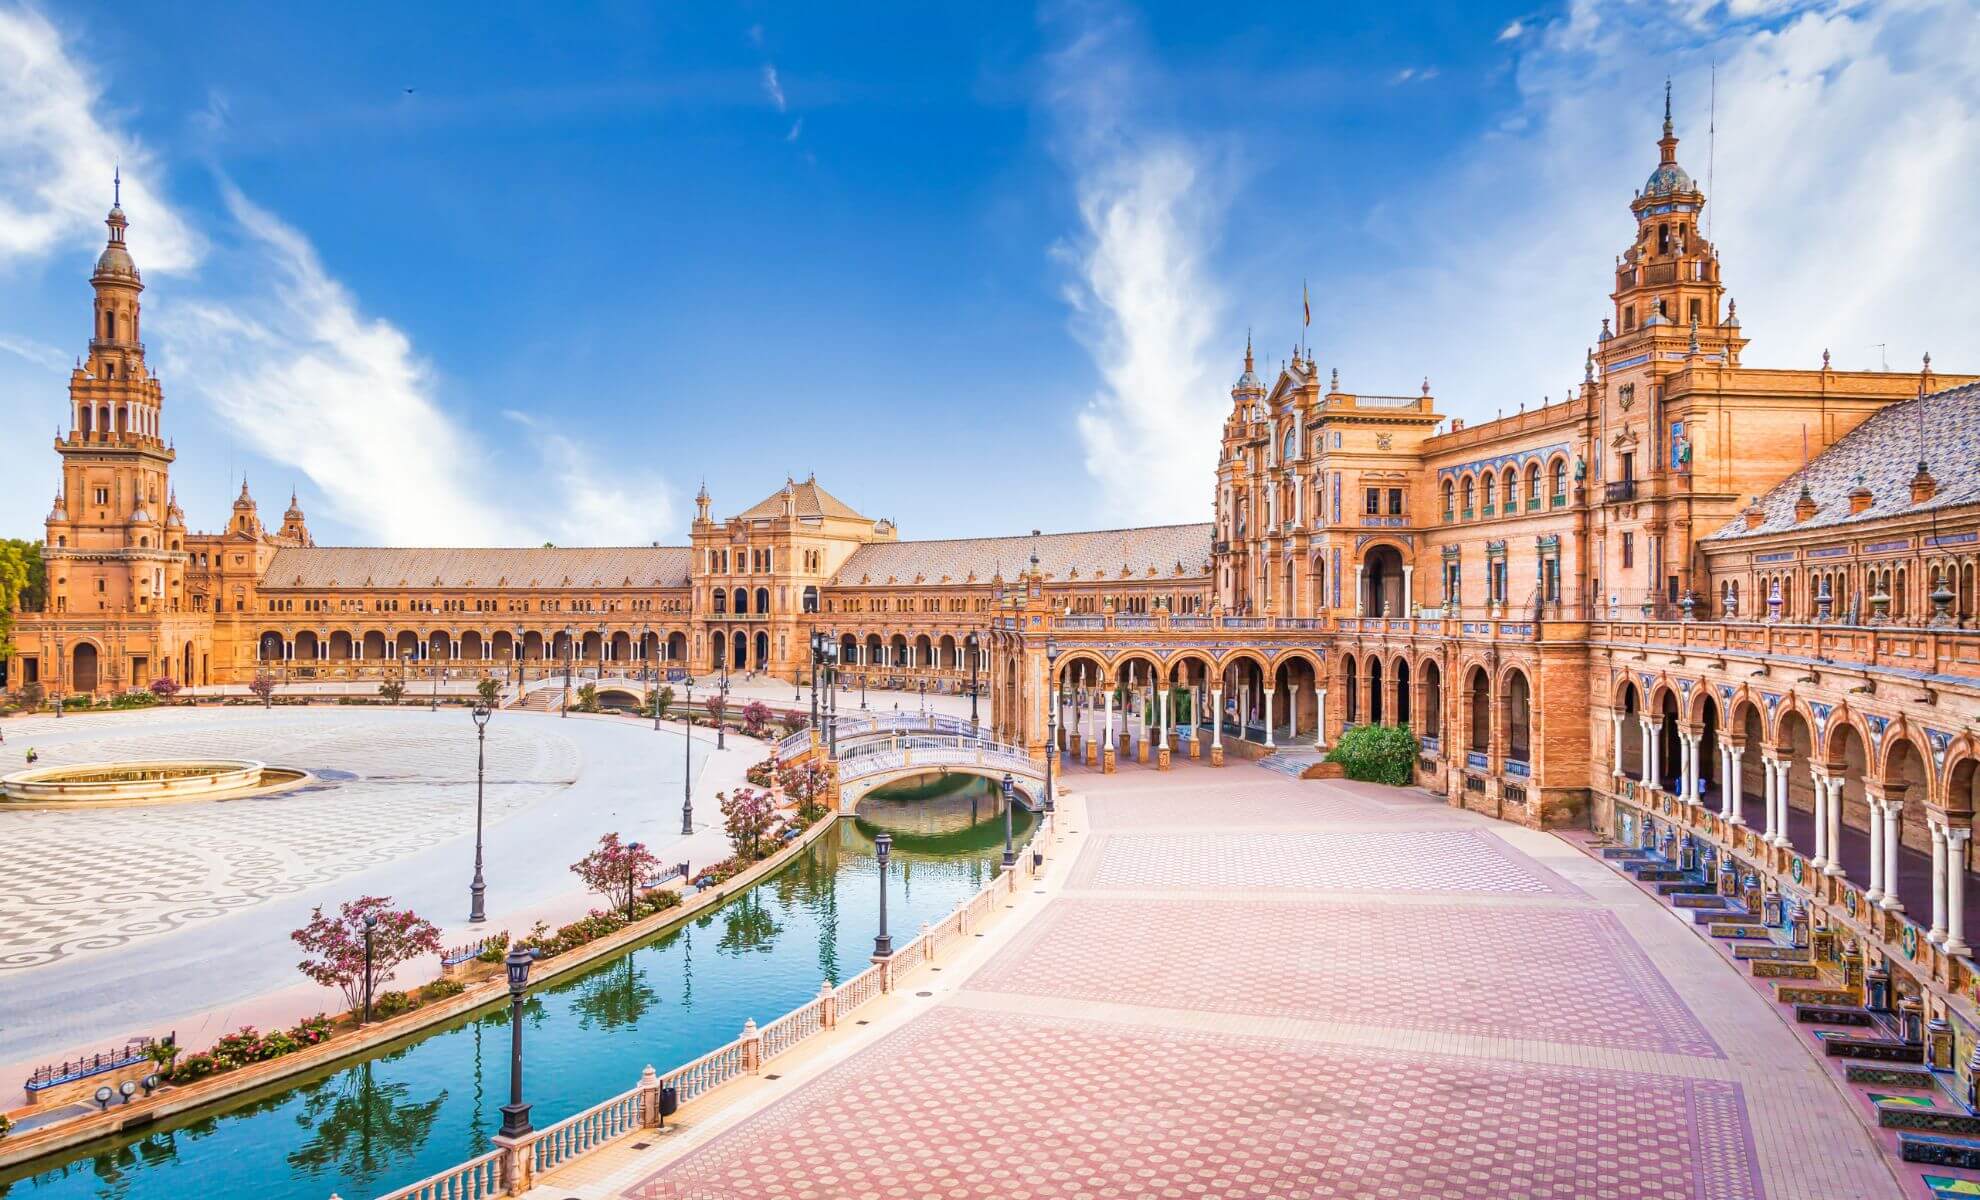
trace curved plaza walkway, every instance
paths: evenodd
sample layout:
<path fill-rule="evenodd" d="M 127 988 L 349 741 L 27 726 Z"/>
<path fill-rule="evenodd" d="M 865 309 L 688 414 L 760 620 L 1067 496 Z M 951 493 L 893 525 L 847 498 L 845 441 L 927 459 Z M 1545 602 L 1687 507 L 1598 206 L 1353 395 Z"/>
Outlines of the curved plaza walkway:
<path fill-rule="evenodd" d="M 1063 826 L 1077 857 L 1048 871 L 1043 891 L 941 975 L 925 975 L 837 1051 L 798 1061 L 657 1139 L 649 1135 L 540 1182 L 532 1197 L 734 1200 L 811 1197 L 1396 1197 L 1468 1200 L 1487 1196 L 1633 1200 L 1838 1200 L 1903 1194 L 1861 1118 L 1772 1007 L 1684 923 L 1621 876 L 1555 837 L 1484 820 L 1415 793 L 1357 784 L 1293 782 L 1253 766 L 1194 768 L 1074 775 Z"/>
<path fill-rule="evenodd" d="M 314 772 L 317 784 L 242 800 L 67 811 L 0 808 L 0 1078 L 11 1084 L 36 1062 L 176 1029 L 184 1045 L 201 1046 L 246 1022 L 267 1028 L 339 1004 L 334 994 L 301 981 L 288 932 L 307 921 L 310 910 L 367 894 L 388 895 L 440 924 L 450 945 L 542 918 L 565 921 L 598 903 L 567 868 L 607 831 L 649 843 L 664 862 L 706 863 L 727 853 L 714 791 L 735 782 L 765 748 L 736 737 L 719 756 L 700 730 L 695 743 L 696 835 L 680 835 L 684 746 L 676 725 L 656 734 L 648 722 L 504 711 L 488 726 L 485 852 L 489 922 L 475 927 L 465 922 L 473 861 L 476 737 L 466 709 L 315 707 L 154 710 L 7 721 L 0 771 L 20 770 L 30 746 L 46 765 L 141 758 L 247 757 Z M 408 966 L 394 986 L 430 979 L 438 964 Z"/>

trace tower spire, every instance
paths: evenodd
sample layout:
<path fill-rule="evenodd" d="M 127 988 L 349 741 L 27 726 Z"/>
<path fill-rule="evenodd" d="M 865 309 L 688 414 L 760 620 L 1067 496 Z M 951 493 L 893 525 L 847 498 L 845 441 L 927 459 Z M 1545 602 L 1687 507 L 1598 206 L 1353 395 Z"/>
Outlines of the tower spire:
<path fill-rule="evenodd" d="M 121 207 L 121 177 L 120 164 L 113 166 L 113 207 Z"/>

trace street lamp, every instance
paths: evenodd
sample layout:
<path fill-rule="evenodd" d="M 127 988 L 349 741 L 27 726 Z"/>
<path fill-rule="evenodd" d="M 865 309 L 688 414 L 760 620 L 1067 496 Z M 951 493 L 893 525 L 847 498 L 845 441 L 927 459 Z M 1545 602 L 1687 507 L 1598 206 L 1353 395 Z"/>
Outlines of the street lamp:
<path fill-rule="evenodd" d="M 1004 843 L 1003 866 L 1008 869 L 1014 866 L 1016 861 L 1013 845 L 1012 814 L 1012 807 L 1014 800 L 1014 777 L 1007 771 L 1002 777 L 1001 784 L 1004 802 Z"/>
<path fill-rule="evenodd" d="M 689 836 L 693 834 L 692 811 L 692 780 L 691 767 L 692 719 L 691 709 L 694 680 L 692 676 L 687 676 L 684 681 L 686 700 L 684 707 L 685 738 L 684 743 L 684 793 L 682 835 Z"/>
<path fill-rule="evenodd" d="M 638 853 L 644 849 L 642 842 L 632 842 L 627 844 L 628 882 L 627 921 L 632 922 L 634 914 L 634 897 L 637 881 L 634 866 Z"/>
<path fill-rule="evenodd" d="M 725 747 L 724 729 L 729 690 L 728 665 L 725 660 L 719 679 L 719 700 L 718 715 L 715 722 L 717 737 L 717 749 Z"/>
<path fill-rule="evenodd" d="M 1058 736 L 1059 684 L 1055 664 L 1060 651 L 1054 638 L 1047 637 L 1045 652 L 1048 664 L 1048 730 L 1044 800 L 1045 811 L 1049 814 L 1055 811 L 1054 792 L 1054 770 L 1058 749 Z"/>
<path fill-rule="evenodd" d="M 970 659 L 970 675 L 971 723 L 973 730 L 978 724 L 978 697 L 979 640 L 975 631 L 971 631 L 967 636 L 966 643 Z"/>
<path fill-rule="evenodd" d="M 927 683 L 925 679 L 918 682 L 919 702 L 920 711 L 925 714 L 926 712 L 926 697 Z"/>
<path fill-rule="evenodd" d="M 814 631 L 811 638 L 811 681 L 812 687 L 811 724 L 814 729 L 818 727 L 819 711 L 817 684 L 819 666 L 823 656 L 824 636 L 823 631 Z"/>
<path fill-rule="evenodd" d="M 867 673 L 863 670 L 860 675 L 861 697 L 861 709 L 864 710 L 868 708 L 867 697 Z"/>
<path fill-rule="evenodd" d="M 363 918 L 365 949 L 365 965 L 362 1018 L 359 1024 L 368 1024 L 371 1019 L 373 994 L 373 974 L 374 932 L 379 919 L 375 912 L 368 912 Z"/>
<path fill-rule="evenodd" d="M 572 657 L 574 649 L 574 627 L 567 625 L 565 632 L 566 640 L 566 657 L 564 675 L 563 701 L 560 715 L 567 718 L 569 709 L 572 678 Z"/>
<path fill-rule="evenodd" d="M 891 939 L 887 929 L 887 901 L 889 864 L 891 849 L 891 834 L 882 833 L 876 838 L 875 847 L 879 878 L 879 923 L 874 945 L 874 958 L 883 958 L 891 956 Z"/>
<path fill-rule="evenodd" d="M 485 730 L 492 713 L 486 705 L 477 704 L 470 713 L 477 730 L 477 758 L 476 829 L 474 871 L 470 889 L 471 901 L 470 923 L 485 922 L 484 898 L 485 884 L 483 869 L 483 802 L 485 763 Z"/>
<path fill-rule="evenodd" d="M 522 1081 L 523 1061 L 523 1002 L 529 974 L 534 955 L 519 945 L 511 948 L 504 961 L 511 1000 L 512 1049 L 511 1064 L 510 1103 L 501 1107 L 504 1119 L 499 1133 L 506 1138 L 519 1138 L 531 1132 L 528 1104 L 523 1101 Z"/>
<path fill-rule="evenodd" d="M 436 665 L 432 670 L 431 711 L 437 712 L 437 697 L 440 668 Z"/>

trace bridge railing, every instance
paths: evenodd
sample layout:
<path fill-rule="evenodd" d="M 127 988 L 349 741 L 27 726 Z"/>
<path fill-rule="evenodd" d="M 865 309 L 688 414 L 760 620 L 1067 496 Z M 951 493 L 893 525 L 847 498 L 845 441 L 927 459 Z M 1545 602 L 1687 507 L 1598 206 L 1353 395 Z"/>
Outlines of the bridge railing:
<path fill-rule="evenodd" d="M 900 980 L 970 935 L 996 908 L 999 898 L 1014 896 L 1023 881 L 1038 876 L 1050 851 L 1054 817 L 1046 813 L 1035 826 L 1015 866 L 998 870 L 976 894 L 885 958 L 835 987 L 823 986 L 817 997 L 759 1030 L 751 1021 L 736 1039 L 660 1076 L 648 1068 L 636 1086 L 570 1117 L 524 1136 L 515 1146 L 498 1148 L 413 1184 L 378 1196 L 377 1200 L 475 1200 L 520 1194 L 536 1182 L 535 1177 L 563 1166 L 627 1134 L 659 1125 L 661 1090 L 674 1087 L 679 1103 L 687 1103 L 738 1077 L 760 1073 L 763 1064 L 811 1038 L 835 1029 L 850 1013 L 897 988 Z"/>

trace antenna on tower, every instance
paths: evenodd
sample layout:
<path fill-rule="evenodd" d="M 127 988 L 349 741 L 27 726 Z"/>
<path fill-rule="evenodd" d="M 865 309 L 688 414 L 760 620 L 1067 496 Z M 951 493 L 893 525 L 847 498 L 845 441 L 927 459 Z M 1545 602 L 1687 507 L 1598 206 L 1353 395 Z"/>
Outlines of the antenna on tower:
<path fill-rule="evenodd" d="M 1715 169 L 1716 147 L 1716 56 L 1712 61 L 1708 127 L 1708 169 L 1707 202 L 1709 206 L 1706 215 L 1706 237 L 1708 241 L 1712 238 L 1713 214 L 1716 209 Z"/>

